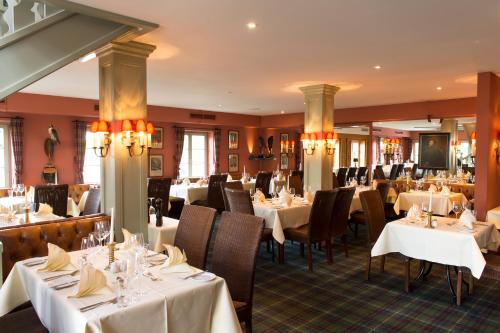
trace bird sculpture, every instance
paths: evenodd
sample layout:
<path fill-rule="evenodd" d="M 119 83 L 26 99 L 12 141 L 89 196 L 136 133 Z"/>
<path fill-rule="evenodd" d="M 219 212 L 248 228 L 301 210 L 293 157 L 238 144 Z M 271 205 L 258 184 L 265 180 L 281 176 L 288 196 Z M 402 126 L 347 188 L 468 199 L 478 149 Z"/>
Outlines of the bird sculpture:
<path fill-rule="evenodd" d="M 48 129 L 49 137 L 45 139 L 44 146 L 44 150 L 50 162 L 51 160 L 52 162 L 56 143 L 57 144 L 60 144 L 60 142 L 58 134 L 54 126 L 53 127 L 52 123 Z"/>
<path fill-rule="evenodd" d="M 271 156 L 273 154 L 272 151 L 273 143 L 274 139 L 273 136 L 270 136 L 268 139 L 268 143 L 269 155 Z"/>

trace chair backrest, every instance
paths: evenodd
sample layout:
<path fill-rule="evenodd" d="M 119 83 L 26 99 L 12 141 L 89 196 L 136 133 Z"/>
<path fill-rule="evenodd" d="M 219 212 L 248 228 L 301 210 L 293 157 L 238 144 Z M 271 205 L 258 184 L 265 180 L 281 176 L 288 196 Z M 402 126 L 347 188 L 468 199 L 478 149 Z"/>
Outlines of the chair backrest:
<path fill-rule="evenodd" d="M 216 214 L 216 210 L 212 208 L 193 205 L 185 205 L 180 217 L 178 226 L 175 237 L 174 244 L 177 247 L 185 251 L 189 265 L 196 267 L 200 269 L 204 270 L 206 265 L 206 260 L 211 236 Z"/>
<path fill-rule="evenodd" d="M 339 168 L 337 176 L 338 183 L 340 187 L 344 187 L 346 183 L 347 168 L 341 167 L 343 168 Z"/>
<path fill-rule="evenodd" d="M 359 167 L 357 174 L 357 178 L 358 184 L 362 185 L 366 185 L 367 178 L 365 179 L 365 183 L 361 184 L 361 178 L 367 176 L 367 167 Z"/>
<path fill-rule="evenodd" d="M 339 188 L 340 186 L 339 187 L 339 182 L 337 177 L 335 173 L 336 172 L 332 172 L 332 189 Z"/>
<path fill-rule="evenodd" d="M 227 188 L 224 190 L 228 200 L 229 212 L 236 212 L 244 214 L 254 215 L 254 211 L 252 201 L 249 192 L 244 190 L 239 190 Z"/>
<path fill-rule="evenodd" d="M 309 218 L 309 230 L 310 228 L 309 236 L 311 241 L 318 240 L 326 239 L 329 234 L 330 236 L 330 229 L 331 217 L 335 200 L 337 193 L 337 189 L 333 190 L 328 190 L 316 191 Z"/>
<path fill-rule="evenodd" d="M 87 184 L 73 184 L 68 186 L 68 196 L 72 198 L 73 199 L 75 203 L 79 203 L 82 197 L 84 192 L 89 191 L 91 185 Z"/>
<path fill-rule="evenodd" d="M 398 166 L 397 164 L 393 164 L 391 168 L 389 179 L 391 180 L 395 180 L 397 177 Z"/>
<path fill-rule="evenodd" d="M 381 180 L 385 180 L 386 178 L 381 165 L 377 165 L 374 170 L 373 177 L 373 179 Z"/>
<path fill-rule="evenodd" d="M 148 178 L 148 198 L 161 198 L 163 202 L 162 211 L 162 216 L 168 216 L 168 203 L 170 192 L 170 187 L 172 182 L 171 178 Z M 154 199 L 153 202 L 154 204 Z"/>
<path fill-rule="evenodd" d="M 35 190 L 34 199 L 36 210 L 38 210 L 40 202 L 41 203 L 49 204 L 53 210 L 53 214 L 63 217 L 67 215 L 68 191 L 68 184 L 61 185 L 36 185 Z"/>
<path fill-rule="evenodd" d="M 401 175 L 404 171 L 404 164 L 399 164 L 396 172 L 396 178 Z"/>
<path fill-rule="evenodd" d="M 83 213 L 83 215 L 89 215 L 98 214 L 100 211 L 100 188 L 90 188 L 85 203 Z"/>
<path fill-rule="evenodd" d="M 411 170 L 411 176 L 413 180 L 416 180 L 417 179 L 417 175 L 418 165 L 417 163 L 414 163 Z"/>
<path fill-rule="evenodd" d="M 228 212 L 223 212 L 221 218 L 213 248 L 212 263 L 212 272 L 217 275 L 225 279 L 233 300 L 247 303 L 248 307 L 252 305 L 256 258 L 261 239 L 264 222 L 263 218 L 244 214 Z"/>
<path fill-rule="evenodd" d="M 272 180 L 272 173 L 270 172 L 259 172 L 257 175 L 255 184 L 255 188 L 261 188 L 264 194 L 269 193 L 271 178 Z"/>
<path fill-rule="evenodd" d="M 348 187 L 346 188 L 341 188 L 337 189 L 337 194 L 334 203 L 331 221 L 330 229 L 333 236 L 337 236 L 345 234 L 347 230 L 350 208 L 353 197 L 355 193 L 355 187 Z"/>
<path fill-rule="evenodd" d="M 363 209 L 364 214 L 367 222 L 368 236 L 368 242 L 370 245 L 375 243 L 382 231 L 385 226 L 385 216 L 384 205 L 379 191 L 375 190 L 370 190 L 368 191 L 364 191 L 360 193 L 360 199 Z"/>
<path fill-rule="evenodd" d="M 208 194 L 207 199 L 209 207 L 219 210 L 219 211 L 224 210 L 224 201 L 220 184 L 227 181 L 227 174 L 223 175 L 211 175 L 209 178 L 208 190 Z"/>
<path fill-rule="evenodd" d="M 303 182 L 303 178 L 304 174 L 303 170 L 292 170 L 291 172 L 291 176 L 299 176 L 301 180 L 301 182 Z"/>
<path fill-rule="evenodd" d="M 376 190 L 379 192 L 380 196 L 381 199 L 383 203 L 387 202 L 388 194 L 389 191 L 391 187 L 391 182 L 387 181 L 378 181 L 377 183 Z"/>
<path fill-rule="evenodd" d="M 303 185 L 300 176 L 296 175 L 294 176 L 289 176 L 288 182 L 290 183 L 288 185 L 290 189 L 293 188 L 295 189 L 295 194 L 302 196 L 303 196 Z"/>
<path fill-rule="evenodd" d="M 348 179 L 355 177 L 356 175 L 357 168 L 355 167 L 350 167 L 347 172 L 346 180 L 350 180 Z"/>
<path fill-rule="evenodd" d="M 230 211 L 229 204 L 227 198 L 227 196 L 225 190 L 227 188 L 241 190 L 243 190 L 243 186 L 241 181 L 233 181 L 229 182 L 221 182 L 220 184 L 224 202 L 224 208 L 226 211 Z"/>

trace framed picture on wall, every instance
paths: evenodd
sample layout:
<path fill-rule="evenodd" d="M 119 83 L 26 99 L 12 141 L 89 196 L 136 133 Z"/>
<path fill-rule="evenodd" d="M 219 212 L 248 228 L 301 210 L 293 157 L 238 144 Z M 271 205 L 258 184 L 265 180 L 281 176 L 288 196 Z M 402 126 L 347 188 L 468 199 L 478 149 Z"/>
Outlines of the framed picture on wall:
<path fill-rule="evenodd" d="M 238 149 L 239 147 L 239 132 L 235 130 L 229 130 L 228 133 L 228 145 L 229 149 L 234 150 Z"/>
<path fill-rule="evenodd" d="M 231 172 L 238 172 L 239 168 L 239 155 L 237 154 L 229 154 L 228 157 L 228 171 Z"/>
<path fill-rule="evenodd" d="M 419 138 L 419 169 L 432 169 L 443 170 L 449 168 L 450 152 L 450 133 L 420 133 Z"/>
<path fill-rule="evenodd" d="M 154 149 L 163 149 L 163 128 L 159 127 L 155 127 L 155 133 L 151 135 L 151 148 Z"/>
<path fill-rule="evenodd" d="M 149 175 L 152 177 L 162 177 L 163 175 L 163 155 L 150 155 L 149 158 Z"/>
<path fill-rule="evenodd" d="M 280 169 L 283 170 L 288 170 L 289 166 L 288 155 L 289 154 L 284 153 L 280 154 Z"/>
<path fill-rule="evenodd" d="M 289 135 L 286 133 L 281 133 L 280 136 L 280 142 L 283 141 L 285 142 L 289 140 Z"/>

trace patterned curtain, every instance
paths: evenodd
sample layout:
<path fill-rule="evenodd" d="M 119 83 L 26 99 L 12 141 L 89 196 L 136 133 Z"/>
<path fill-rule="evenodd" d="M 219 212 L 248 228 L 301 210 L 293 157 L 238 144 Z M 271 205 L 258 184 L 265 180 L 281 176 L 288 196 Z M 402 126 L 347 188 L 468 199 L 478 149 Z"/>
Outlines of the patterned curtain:
<path fill-rule="evenodd" d="M 174 179 L 177 179 L 179 175 L 179 168 L 182 156 L 183 149 L 184 143 L 184 139 L 185 129 L 181 127 L 174 127 L 175 143 L 175 150 L 173 158 L 174 158 Z"/>
<path fill-rule="evenodd" d="M 301 163 L 302 159 L 302 156 L 301 151 L 302 153 L 300 138 L 300 133 L 298 132 L 296 132 L 295 137 L 295 149 L 294 154 L 295 152 L 295 170 L 300 170 Z"/>
<path fill-rule="evenodd" d="M 408 137 L 403 137 L 401 143 L 402 141 L 402 154 L 403 162 L 408 160 L 411 158 L 412 148 L 412 139 Z"/>
<path fill-rule="evenodd" d="M 75 171 L 75 183 L 80 184 L 84 183 L 83 174 L 84 163 L 86 150 L 86 140 L 87 122 L 83 121 L 74 121 L 74 143 L 75 153 L 74 157 Z"/>
<path fill-rule="evenodd" d="M 375 147 L 375 151 L 376 163 L 374 164 L 380 164 L 381 159 L 381 155 L 380 144 L 381 137 L 376 136 L 374 137 Z"/>
<path fill-rule="evenodd" d="M 215 130 L 214 128 L 214 153 L 213 157 L 214 169 L 214 173 L 219 175 L 220 171 L 220 151 L 221 133 L 221 129 L 216 128 Z"/>
<path fill-rule="evenodd" d="M 14 177 L 14 182 L 19 185 L 22 181 L 23 167 L 23 150 L 24 126 L 24 122 L 23 118 L 16 117 L 11 119 L 10 124 L 10 131 L 11 141 L 14 158 L 14 164 L 15 168 Z"/>

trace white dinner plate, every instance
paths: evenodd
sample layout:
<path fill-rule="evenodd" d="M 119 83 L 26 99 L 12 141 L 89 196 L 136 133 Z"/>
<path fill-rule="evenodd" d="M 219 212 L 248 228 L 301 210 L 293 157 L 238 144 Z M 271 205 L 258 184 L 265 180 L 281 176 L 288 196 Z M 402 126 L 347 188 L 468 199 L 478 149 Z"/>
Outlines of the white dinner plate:
<path fill-rule="evenodd" d="M 216 277 L 216 275 L 212 273 L 208 272 L 205 272 L 198 275 L 192 277 L 191 279 L 194 280 L 204 282 L 206 282 L 214 280 Z"/>

